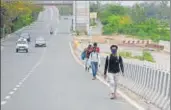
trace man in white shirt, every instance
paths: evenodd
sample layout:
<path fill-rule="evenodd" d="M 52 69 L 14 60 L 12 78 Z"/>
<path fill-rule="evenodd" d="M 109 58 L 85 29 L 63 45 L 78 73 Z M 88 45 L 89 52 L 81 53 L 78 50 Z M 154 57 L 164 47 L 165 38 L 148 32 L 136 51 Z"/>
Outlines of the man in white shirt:
<path fill-rule="evenodd" d="M 95 46 L 93 49 L 93 53 L 92 51 L 89 57 L 89 58 L 91 62 L 92 71 L 93 75 L 93 80 L 97 79 L 96 78 L 96 76 L 98 69 L 99 64 L 100 66 L 100 56 L 96 50 Z"/>

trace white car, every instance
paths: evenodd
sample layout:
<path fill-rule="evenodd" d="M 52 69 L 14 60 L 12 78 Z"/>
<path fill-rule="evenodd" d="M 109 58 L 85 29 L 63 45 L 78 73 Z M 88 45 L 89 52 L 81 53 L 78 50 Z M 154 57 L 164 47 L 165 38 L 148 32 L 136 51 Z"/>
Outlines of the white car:
<path fill-rule="evenodd" d="M 36 38 L 35 45 L 35 47 L 46 47 L 46 42 L 44 38 L 42 37 L 38 37 L 40 38 Z"/>
<path fill-rule="evenodd" d="M 28 52 L 28 46 L 29 48 L 27 39 L 19 39 L 16 44 L 16 52 L 21 51 L 19 50 L 24 50 L 27 54 Z"/>

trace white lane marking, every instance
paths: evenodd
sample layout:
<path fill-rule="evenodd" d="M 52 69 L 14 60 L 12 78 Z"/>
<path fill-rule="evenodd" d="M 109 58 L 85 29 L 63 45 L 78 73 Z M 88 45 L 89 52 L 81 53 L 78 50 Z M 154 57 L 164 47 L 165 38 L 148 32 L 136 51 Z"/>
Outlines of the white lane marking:
<path fill-rule="evenodd" d="M 21 87 L 19 86 L 21 85 L 16 85 L 17 88 Z"/>
<path fill-rule="evenodd" d="M 1 105 L 3 105 L 7 103 L 7 101 L 1 101 Z"/>
<path fill-rule="evenodd" d="M 119 94 L 132 105 L 138 109 L 141 110 L 146 110 L 138 104 L 130 98 L 123 93 L 121 91 L 117 90 L 118 94 Z M 69 44 L 70 48 L 72 56 L 73 56 L 77 63 L 81 64 L 80 65 L 84 67 L 84 66 L 76 56 L 73 51 L 71 44 L 70 42 Z M 97 77 L 99 80 L 100 81 L 109 87 L 109 84 L 103 80 L 102 81 L 102 77 L 101 79 L 98 75 Z"/>
<path fill-rule="evenodd" d="M 21 83 L 22 82 L 23 84 L 26 79 L 24 79 L 26 78 L 22 79 Z"/>
<path fill-rule="evenodd" d="M 11 98 L 11 96 L 6 96 L 5 98 L 6 100 Z"/>
<path fill-rule="evenodd" d="M 23 82 L 27 80 L 26 79 L 32 74 L 30 73 L 34 71 L 34 69 L 36 69 L 38 67 L 43 59 L 45 53 L 47 48 L 45 48 L 41 56 L 41 57 L 36 64 L 27 74 L 22 80 L 22 82 L 21 80 L 17 86 L 16 84 L 16 86 L 13 90 L 9 92 L 8 96 L 5 97 L 3 101 L 1 101 L 1 106 L 6 104 L 7 102 L 15 92 L 15 91 L 19 90 L 18 89 L 21 85 L 21 84 L 25 83 Z"/>
<path fill-rule="evenodd" d="M 15 91 L 17 91 L 17 88 L 12 89 Z"/>
<path fill-rule="evenodd" d="M 24 82 L 19 82 L 19 85 L 22 85 L 23 83 Z"/>
<path fill-rule="evenodd" d="M 8 93 L 11 95 L 14 94 L 14 91 L 12 91 Z"/>

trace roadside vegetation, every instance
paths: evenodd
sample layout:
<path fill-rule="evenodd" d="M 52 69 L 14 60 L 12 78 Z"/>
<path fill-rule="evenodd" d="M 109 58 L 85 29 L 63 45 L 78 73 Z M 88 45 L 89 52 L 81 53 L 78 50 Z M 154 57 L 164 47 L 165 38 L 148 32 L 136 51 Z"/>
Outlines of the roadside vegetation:
<path fill-rule="evenodd" d="M 96 26 L 98 24 L 94 21 L 96 20 L 90 20 L 90 26 Z"/>
<path fill-rule="evenodd" d="M 132 59 L 130 58 L 135 59 L 137 59 L 142 61 L 146 60 L 145 61 L 153 62 L 154 64 L 155 60 L 154 61 L 153 57 L 150 52 L 146 51 L 143 51 L 142 55 L 140 56 L 133 56 L 131 52 L 121 51 L 123 52 L 119 52 L 119 56 L 120 55 L 125 58 Z"/>
<path fill-rule="evenodd" d="M 146 51 L 143 51 L 142 55 L 139 55 L 135 56 L 131 54 L 133 53 L 126 51 L 120 51 L 119 54 L 121 56 L 124 58 L 129 59 L 136 59 L 142 61 L 146 61 L 155 63 L 156 62 L 150 52 Z M 105 53 L 109 55 L 111 53 Z"/>
<path fill-rule="evenodd" d="M 21 28 L 30 24 L 37 19 L 39 12 L 43 10 L 43 7 L 40 5 L 35 5 L 30 2 L 28 2 L 24 1 L 24 3 L 22 0 L 18 1 L 16 0 L 11 2 L 1 1 L 1 9 L 0 7 L 1 11 L 1 38 L 3 37 L 7 34 L 9 34 Z"/>
<path fill-rule="evenodd" d="M 170 22 L 170 6 L 168 6 L 168 1 L 155 1 L 153 2 L 146 2 L 138 4 L 134 4 L 132 7 L 124 6 L 123 6 L 119 4 L 110 4 L 102 5 L 98 3 L 97 4 L 93 3 L 90 6 L 90 11 L 94 12 L 98 12 L 98 17 L 101 21 L 103 25 L 103 34 L 108 35 L 117 34 L 121 34 L 130 35 L 136 37 L 140 39 L 150 39 L 156 42 L 160 40 L 170 41 L 170 26 L 169 28 Z"/>

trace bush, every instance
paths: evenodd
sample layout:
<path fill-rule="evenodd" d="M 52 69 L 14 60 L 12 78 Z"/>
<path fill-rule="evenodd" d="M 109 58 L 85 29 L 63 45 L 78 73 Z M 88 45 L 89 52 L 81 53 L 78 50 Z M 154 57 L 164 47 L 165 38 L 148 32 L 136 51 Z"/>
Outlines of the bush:
<path fill-rule="evenodd" d="M 132 53 L 130 52 L 119 52 L 119 55 L 123 56 L 125 58 L 132 58 Z"/>
<path fill-rule="evenodd" d="M 144 50 L 143 55 L 144 60 L 152 62 L 155 62 L 150 52 L 145 51 Z"/>
<path fill-rule="evenodd" d="M 128 12 L 129 12 L 127 8 L 123 6 L 113 5 L 108 5 L 104 10 L 99 13 L 99 17 L 103 25 L 103 34 L 107 35 L 111 35 L 115 33 L 132 35 L 135 36 L 140 39 L 150 39 L 156 42 L 160 41 L 158 40 L 163 40 L 170 41 L 170 30 L 167 28 L 168 24 L 169 23 L 161 22 L 155 18 L 147 18 L 143 16 L 143 14 L 136 18 L 135 14 L 137 14 L 134 11 L 130 13 L 133 13 L 132 17 Z"/>
<path fill-rule="evenodd" d="M 148 52 L 144 51 L 142 56 L 132 56 L 132 53 L 131 52 L 127 52 L 121 51 L 123 52 L 119 52 L 119 56 L 120 55 L 125 58 L 131 58 L 141 60 L 141 61 L 145 60 L 151 62 L 155 62 L 151 54 L 149 53 L 151 52 Z"/>

